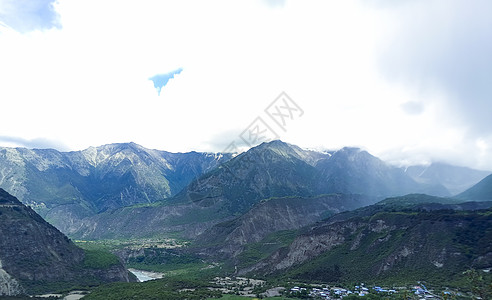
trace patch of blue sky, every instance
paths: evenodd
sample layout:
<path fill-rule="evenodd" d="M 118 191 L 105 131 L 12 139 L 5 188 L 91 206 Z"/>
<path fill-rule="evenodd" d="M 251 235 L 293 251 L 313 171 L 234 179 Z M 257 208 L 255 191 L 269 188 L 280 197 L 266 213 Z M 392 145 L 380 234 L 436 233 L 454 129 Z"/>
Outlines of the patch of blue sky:
<path fill-rule="evenodd" d="M 36 30 L 44 30 L 54 28 L 61 28 L 60 18 L 54 6 L 55 0 L 2 0 L 0 7 L 0 22 L 19 32 L 24 33 Z"/>
<path fill-rule="evenodd" d="M 158 93 L 158 95 L 160 95 L 162 88 L 167 85 L 168 81 L 173 78 L 174 78 L 174 76 L 181 73 L 183 69 L 181 68 L 175 70 L 168 73 L 162 74 L 158 74 L 154 76 L 149 78 L 149 80 L 153 81 L 155 87 Z"/>

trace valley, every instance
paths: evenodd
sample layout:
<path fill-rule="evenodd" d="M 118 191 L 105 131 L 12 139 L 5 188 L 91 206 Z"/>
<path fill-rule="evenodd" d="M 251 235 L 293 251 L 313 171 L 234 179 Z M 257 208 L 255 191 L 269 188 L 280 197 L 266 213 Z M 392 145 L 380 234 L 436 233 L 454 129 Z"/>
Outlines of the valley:
<path fill-rule="evenodd" d="M 402 168 L 390 165 L 361 149 L 345 148 L 328 152 L 317 152 L 279 141 L 271 141 L 237 155 L 216 153 L 173 153 L 147 149 L 135 144 L 115 144 L 74 152 L 4 148 L 0 149 L 1 188 L 5 189 L 0 207 L 3 242 L 0 248 L 0 281 L 3 295 L 34 294 L 49 292 L 65 295 L 74 290 L 83 291 L 85 299 L 198 299 L 256 297 L 277 299 L 324 298 L 398 299 L 431 296 L 441 300 L 451 296 L 465 299 L 481 293 L 490 293 L 492 258 L 492 212 L 491 175 L 487 172 L 440 164 Z M 27 217 L 50 228 L 29 242 L 34 225 L 15 226 L 12 220 L 23 220 Z M 41 264 L 20 248 L 36 247 L 36 257 L 46 257 Z M 24 264 L 12 265 L 13 255 L 23 256 Z M 417 286 L 424 285 L 430 290 L 419 294 Z M 67 250 L 61 250 L 59 244 L 67 245 Z M 20 202 L 8 193 L 18 196 Z"/>

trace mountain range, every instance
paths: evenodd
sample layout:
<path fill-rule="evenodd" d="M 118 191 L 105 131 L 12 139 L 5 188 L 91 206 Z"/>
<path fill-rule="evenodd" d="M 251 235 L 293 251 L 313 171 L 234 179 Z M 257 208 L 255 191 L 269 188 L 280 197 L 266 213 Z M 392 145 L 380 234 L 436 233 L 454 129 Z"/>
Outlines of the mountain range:
<path fill-rule="evenodd" d="M 232 219 L 247 212 L 263 199 L 292 196 L 303 197 L 313 197 L 323 194 L 359 194 L 367 198 L 365 205 L 388 197 L 416 193 L 424 193 L 440 196 L 450 196 L 450 192 L 446 187 L 450 181 L 445 175 L 451 169 L 457 174 L 464 171 L 466 175 L 452 178 L 466 178 L 466 185 L 485 176 L 485 172 L 456 167 L 434 168 L 432 181 L 416 175 L 415 169 L 403 169 L 390 165 L 359 148 L 343 148 L 337 151 L 325 152 L 310 151 L 278 140 L 262 144 L 238 155 L 215 153 L 174 153 L 147 149 L 133 143 L 107 145 L 74 152 L 59 152 L 55 150 L 33 150 L 22 148 L 0 148 L 0 186 L 15 195 L 63 232 L 73 236 L 86 238 L 155 236 L 177 232 L 188 238 L 197 236 L 215 224 Z"/>
<path fill-rule="evenodd" d="M 141 203 L 151 203 L 173 196 L 186 186 L 191 180 L 231 158 L 231 154 L 220 154 L 191 152 L 187 153 L 176 153 L 147 149 L 133 143 L 113 144 L 89 148 L 83 151 L 61 152 L 51 149 L 0 148 L 0 186 L 31 207 L 62 231 L 66 232 L 69 224 L 104 211 Z"/>
<path fill-rule="evenodd" d="M 389 165 L 365 151 L 353 148 L 344 148 L 331 153 L 326 153 L 304 150 L 296 146 L 279 141 L 272 141 L 255 147 L 228 160 L 193 180 L 175 196 L 154 203 L 126 207 L 104 212 L 71 224 L 65 228 L 65 232 L 74 237 L 88 239 L 113 238 L 132 238 L 178 234 L 192 239 L 217 223 L 230 220 L 247 212 L 263 199 L 292 196 L 303 197 L 312 197 L 323 194 L 360 194 L 367 198 L 365 205 L 373 203 L 386 197 L 415 193 L 427 193 L 439 195 L 450 195 L 444 186 L 417 182 L 405 173 L 403 169 Z"/>

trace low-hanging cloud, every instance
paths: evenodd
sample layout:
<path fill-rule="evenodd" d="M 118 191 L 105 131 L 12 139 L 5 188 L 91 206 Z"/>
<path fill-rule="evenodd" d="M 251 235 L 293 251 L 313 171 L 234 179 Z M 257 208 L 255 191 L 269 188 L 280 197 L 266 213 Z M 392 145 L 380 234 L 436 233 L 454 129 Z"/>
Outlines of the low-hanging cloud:
<path fill-rule="evenodd" d="M 60 17 L 56 11 L 54 5 L 57 0 L 2 0 L 0 3 L 0 21 L 6 25 L 19 32 L 24 33 L 36 30 L 44 30 L 54 28 L 61 28 Z"/>

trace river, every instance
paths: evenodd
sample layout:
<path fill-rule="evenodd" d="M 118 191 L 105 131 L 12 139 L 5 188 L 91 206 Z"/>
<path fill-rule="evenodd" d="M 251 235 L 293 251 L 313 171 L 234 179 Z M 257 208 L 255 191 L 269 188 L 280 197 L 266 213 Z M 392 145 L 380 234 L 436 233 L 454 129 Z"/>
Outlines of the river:
<path fill-rule="evenodd" d="M 128 270 L 136 276 L 140 282 L 143 282 L 151 280 L 163 278 L 164 274 L 163 273 L 146 271 L 142 270 L 139 270 L 131 268 L 129 269 Z"/>

